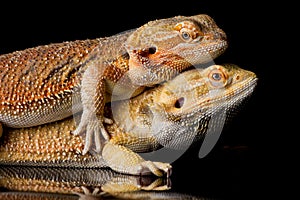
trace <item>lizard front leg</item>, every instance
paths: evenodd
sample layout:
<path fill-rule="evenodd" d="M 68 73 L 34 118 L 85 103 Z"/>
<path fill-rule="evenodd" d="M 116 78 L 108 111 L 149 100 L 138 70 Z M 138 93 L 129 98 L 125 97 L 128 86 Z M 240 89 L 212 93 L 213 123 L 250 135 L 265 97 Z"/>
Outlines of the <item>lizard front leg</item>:
<path fill-rule="evenodd" d="M 140 156 L 136 153 L 129 149 L 124 146 L 117 144 L 108 141 L 103 148 L 102 154 L 103 158 L 109 167 L 114 170 L 123 173 L 135 175 L 146 175 L 153 174 L 160 177 L 166 174 L 168 178 L 171 174 L 172 167 L 169 163 L 155 162 L 145 160 Z"/>
<path fill-rule="evenodd" d="M 112 123 L 112 120 L 104 117 L 103 115 L 105 103 L 105 97 L 106 93 L 105 84 L 105 79 L 104 74 L 102 68 L 98 66 L 93 62 L 85 71 L 82 79 L 81 88 L 81 98 L 83 110 L 80 122 L 77 128 L 73 133 L 75 135 L 85 135 L 85 146 L 83 150 L 83 155 L 92 150 L 93 146 L 95 147 L 95 150 L 98 154 L 101 150 L 101 146 L 104 141 L 109 139 L 109 135 L 105 129 L 103 123 Z"/>

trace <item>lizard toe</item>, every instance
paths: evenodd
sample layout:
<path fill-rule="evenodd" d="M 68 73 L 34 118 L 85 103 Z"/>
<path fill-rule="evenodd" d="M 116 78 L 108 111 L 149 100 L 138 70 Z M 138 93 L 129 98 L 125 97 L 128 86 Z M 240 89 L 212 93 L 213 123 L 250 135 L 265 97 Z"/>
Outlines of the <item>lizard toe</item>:
<path fill-rule="evenodd" d="M 171 176 L 172 172 L 172 167 L 169 163 L 155 162 L 154 163 L 156 167 L 164 172 L 165 172 L 165 173 L 167 177 Z"/>
<path fill-rule="evenodd" d="M 103 122 L 107 124 L 113 124 L 113 120 L 108 118 L 104 117 Z"/>
<path fill-rule="evenodd" d="M 95 119 L 96 120 L 91 120 L 87 125 L 87 129 L 85 137 L 85 146 L 83 151 L 83 155 L 90 151 L 94 152 L 99 153 L 102 151 L 103 144 L 104 142 L 109 140 L 109 135 L 105 129 L 103 123 L 102 124 L 99 120 Z"/>

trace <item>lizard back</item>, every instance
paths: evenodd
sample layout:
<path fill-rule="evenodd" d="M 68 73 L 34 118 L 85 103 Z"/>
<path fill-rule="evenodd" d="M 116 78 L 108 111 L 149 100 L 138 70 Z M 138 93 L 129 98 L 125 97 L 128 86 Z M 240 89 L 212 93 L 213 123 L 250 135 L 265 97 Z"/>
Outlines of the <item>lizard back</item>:
<path fill-rule="evenodd" d="M 26 49 L 22 51 L 18 51 L 0 56 L 0 121 L 6 125 L 12 127 L 28 127 L 43 124 L 65 118 L 81 110 L 80 95 L 80 87 L 82 76 L 87 67 L 87 63 L 100 54 L 102 61 L 108 61 L 116 59 L 112 56 L 123 50 L 120 41 L 126 40 L 128 31 L 121 34 L 105 38 L 96 39 L 78 40 L 70 42 L 56 43 Z M 110 43 L 117 43 L 113 52 Z"/>

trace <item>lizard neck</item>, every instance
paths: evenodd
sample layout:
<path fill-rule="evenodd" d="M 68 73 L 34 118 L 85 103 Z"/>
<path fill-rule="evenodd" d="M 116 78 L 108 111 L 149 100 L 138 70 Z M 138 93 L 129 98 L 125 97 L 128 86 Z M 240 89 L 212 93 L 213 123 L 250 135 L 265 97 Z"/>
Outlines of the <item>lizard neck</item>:
<path fill-rule="evenodd" d="M 156 90 L 149 90 L 134 98 L 126 100 L 120 101 L 115 101 L 111 103 L 111 110 L 110 117 L 115 120 L 113 125 L 108 125 L 107 128 L 111 134 L 111 142 L 115 142 L 123 145 L 137 152 L 146 152 L 155 150 L 160 148 L 161 146 L 152 134 L 152 116 L 150 107 L 152 106 L 154 102 L 153 97 L 154 93 L 159 92 L 159 88 L 156 88 Z"/>

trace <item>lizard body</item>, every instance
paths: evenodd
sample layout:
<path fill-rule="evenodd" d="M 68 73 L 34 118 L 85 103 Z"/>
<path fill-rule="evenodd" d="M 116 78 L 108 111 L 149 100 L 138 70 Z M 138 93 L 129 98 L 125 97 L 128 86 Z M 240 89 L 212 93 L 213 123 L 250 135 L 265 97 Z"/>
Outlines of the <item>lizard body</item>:
<path fill-rule="evenodd" d="M 100 152 L 102 143 L 109 139 L 109 135 L 104 127 L 103 123 L 113 123 L 110 119 L 103 117 L 104 106 L 106 102 L 129 98 L 142 92 L 145 86 L 150 86 L 171 79 L 185 69 L 193 65 L 208 62 L 224 52 L 227 46 L 226 35 L 208 15 L 198 15 L 190 17 L 180 16 L 171 18 L 152 21 L 137 29 L 128 31 L 114 36 L 97 39 L 67 42 L 35 47 L 7 54 L 0 56 L 0 130 L 2 122 L 3 126 L 18 128 L 35 126 L 59 120 L 83 110 L 80 122 L 73 134 L 78 135 L 86 135 L 83 154 L 92 151 Z"/>
<path fill-rule="evenodd" d="M 70 134 L 76 127 L 74 118 L 70 118 L 52 123 L 34 127 L 18 129 L 8 129 L 4 131 L 0 145 L 0 163 L 5 164 L 39 166 L 78 167 L 100 167 L 107 166 L 116 171 L 129 174 L 147 174 L 152 173 L 158 176 L 171 173 L 171 165 L 167 163 L 144 160 L 137 152 L 152 152 L 164 147 L 179 149 L 191 144 L 195 137 L 206 133 L 209 126 L 218 126 L 218 122 L 209 121 L 215 113 L 222 112 L 226 113 L 240 104 L 243 100 L 251 95 L 255 87 L 257 80 L 256 75 L 252 72 L 244 70 L 234 65 L 213 65 L 204 69 L 194 69 L 183 72 L 173 79 L 130 99 L 113 102 L 106 107 L 105 116 L 112 118 L 114 122 L 105 126 L 110 135 L 110 139 L 105 144 L 101 154 L 82 154 L 84 143 L 80 137 Z"/>

